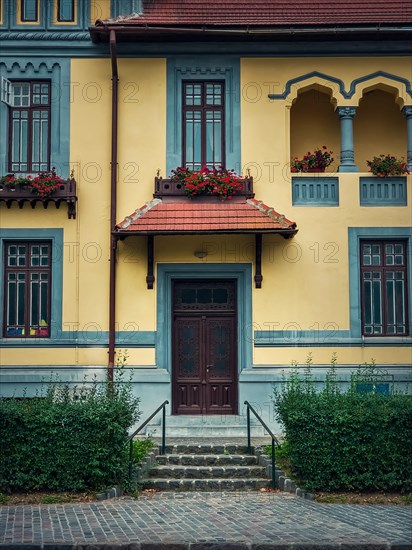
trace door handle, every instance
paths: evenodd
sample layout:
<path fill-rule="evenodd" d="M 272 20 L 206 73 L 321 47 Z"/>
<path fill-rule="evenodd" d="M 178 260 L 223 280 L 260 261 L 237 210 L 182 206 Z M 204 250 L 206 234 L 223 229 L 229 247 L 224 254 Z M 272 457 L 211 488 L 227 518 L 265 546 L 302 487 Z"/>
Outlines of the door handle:
<path fill-rule="evenodd" d="M 213 368 L 213 365 L 207 365 L 206 368 L 206 372 L 210 372 L 208 371 Z"/>

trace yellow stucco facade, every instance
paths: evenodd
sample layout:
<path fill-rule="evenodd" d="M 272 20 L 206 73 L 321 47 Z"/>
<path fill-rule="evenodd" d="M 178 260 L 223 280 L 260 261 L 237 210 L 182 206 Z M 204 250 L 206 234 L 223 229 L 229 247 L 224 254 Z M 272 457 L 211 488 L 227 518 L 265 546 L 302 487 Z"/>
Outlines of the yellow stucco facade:
<path fill-rule="evenodd" d="M 116 52 L 119 81 L 118 112 L 117 223 L 153 199 L 154 176 L 170 177 L 170 158 L 181 153 L 181 144 L 177 144 L 183 108 L 176 102 L 182 81 L 218 81 L 230 74 L 232 88 L 226 98 L 226 123 L 234 125 L 226 146 L 239 161 L 235 168 L 243 175 L 252 175 L 255 197 L 297 223 L 298 233 L 288 241 L 275 233 L 262 235 L 262 288 L 255 288 L 256 251 L 254 234 L 232 234 L 154 235 L 154 289 L 147 289 L 147 236 L 132 236 L 116 241 L 116 348 L 127 349 L 129 366 L 141 371 L 163 373 L 161 396 L 170 396 L 171 305 L 167 279 L 168 265 L 176 278 L 215 279 L 230 279 L 235 269 L 239 291 L 236 339 L 238 371 L 242 397 L 250 395 L 242 373 L 277 373 L 295 361 L 303 363 L 310 352 L 320 373 L 335 352 L 345 372 L 372 359 L 380 367 L 400 372 L 403 383 L 411 364 L 410 327 L 401 335 L 366 336 L 361 330 L 361 294 L 359 278 L 359 244 L 365 240 L 402 241 L 407 249 L 406 314 L 411 310 L 411 175 L 401 176 L 402 191 L 394 203 L 360 201 L 362 181 L 371 177 L 366 161 L 376 155 L 389 154 L 404 158 L 411 147 L 406 112 L 411 109 L 412 60 L 406 56 L 324 56 L 228 55 L 215 53 L 209 62 L 194 53 L 140 54 L 127 45 Z M 63 203 L 60 209 L 10 205 L 0 201 L 1 226 L 5 242 L 19 238 L 43 238 L 40 230 L 61 231 L 63 245 L 56 270 L 61 280 L 61 305 L 52 306 L 52 321 L 59 325 L 52 340 L 2 337 L 1 364 L 9 369 L 74 367 L 106 369 L 109 324 L 111 168 L 112 136 L 112 65 L 107 44 L 68 56 L 69 102 L 65 107 L 68 114 L 68 168 L 77 183 L 77 217 L 69 220 Z M 291 159 L 324 144 L 333 152 L 334 160 L 325 173 L 307 174 L 290 172 Z M 321 197 L 316 201 L 298 202 L 293 188 L 306 182 L 311 186 L 337 184 L 339 196 L 334 204 Z M 353 170 L 342 169 L 342 120 L 344 108 L 352 109 Z M 110 17 L 109 1 L 94 1 L 91 20 Z M 16 79 L 15 74 L 5 64 L 4 75 Z M 156 383 L 151 378 L 150 395 L 157 394 Z M 193 255 L 199 250 L 208 252 L 202 259 Z"/>

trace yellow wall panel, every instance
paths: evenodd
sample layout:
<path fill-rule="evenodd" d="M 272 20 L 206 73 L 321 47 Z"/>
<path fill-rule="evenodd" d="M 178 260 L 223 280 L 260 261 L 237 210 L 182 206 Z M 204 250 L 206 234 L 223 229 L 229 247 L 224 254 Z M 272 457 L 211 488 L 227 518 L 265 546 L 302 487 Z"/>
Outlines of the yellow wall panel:
<path fill-rule="evenodd" d="M 40 366 L 44 365 L 51 366 L 63 366 L 67 365 L 80 366 L 100 366 L 104 368 L 107 366 L 107 348 L 89 347 L 91 348 L 35 348 L 34 347 L 27 349 L 22 348 L 6 349 L 2 349 L 0 353 L 0 363 L 3 367 L 7 365 L 14 366 Z M 152 348 L 135 349 L 125 346 L 116 349 L 127 350 L 128 357 L 126 363 L 128 367 L 139 366 L 143 367 L 155 365 L 155 350 Z"/>
<path fill-rule="evenodd" d="M 118 222 L 134 210 L 152 198 L 154 187 L 154 179 L 158 170 L 165 175 L 166 148 L 166 59 L 120 59 L 118 63 L 119 71 L 119 139 L 118 143 L 119 159 L 119 167 L 118 188 L 119 192 L 118 209 Z"/>
<path fill-rule="evenodd" d="M 82 59 L 72 61 L 71 156 L 71 161 L 79 185 L 80 253 L 79 277 L 80 285 L 78 292 L 80 306 L 78 322 L 82 328 L 108 330 L 110 186 L 111 96 L 111 66 L 109 60 Z M 149 59 L 137 60 L 119 59 L 119 125 L 118 144 L 119 156 L 118 185 L 118 222 L 152 197 L 156 168 L 164 168 L 165 158 L 166 113 L 165 108 L 165 61 Z M 145 280 L 147 270 L 145 237 L 119 243 L 118 259 L 118 326 L 120 330 L 128 330 L 131 323 L 136 323 L 140 330 L 154 330 L 154 294 L 147 292 Z M 145 313 L 141 315 L 143 305 Z"/>
<path fill-rule="evenodd" d="M 110 17 L 110 6 L 111 0 L 92 0 L 90 3 L 90 22 L 93 26 L 97 19 L 106 19 Z"/>
<path fill-rule="evenodd" d="M 323 348 L 307 347 L 295 347 L 294 346 L 281 348 L 254 348 L 254 364 L 259 366 L 270 365 L 282 365 L 289 366 L 296 361 L 299 365 L 304 365 L 309 353 L 312 353 L 313 364 L 323 365 L 327 366 L 330 365 L 332 355 L 335 351 L 337 355 L 337 365 L 353 365 L 355 369 L 357 366 L 366 363 L 370 364 L 374 361 L 379 365 L 410 365 L 411 359 L 410 350 L 406 347 L 400 348 L 370 347 L 327 347 Z"/>

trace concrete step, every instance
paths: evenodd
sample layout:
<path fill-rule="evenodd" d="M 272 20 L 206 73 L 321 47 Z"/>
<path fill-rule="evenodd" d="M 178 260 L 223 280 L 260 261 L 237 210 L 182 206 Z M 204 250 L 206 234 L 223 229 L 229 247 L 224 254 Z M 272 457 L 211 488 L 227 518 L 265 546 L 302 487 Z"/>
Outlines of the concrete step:
<path fill-rule="evenodd" d="M 226 456 L 239 454 L 244 455 L 248 454 L 248 450 L 247 445 L 233 444 L 207 444 L 203 443 L 199 444 L 193 443 L 195 444 L 187 444 L 165 445 L 165 455 L 173 454 L 176 455 L 221 455 Z M 255 450 L 252 446 L 252 452 Z"/>
<path fill-rule="evenodd" d="M 187 426 L 191 425 L 195 426 L 204 425 L 210 426 L 231 425 L 246 426 L 247 424 L 246 416 L 242 415 L 171 415 L 166 417 L 166 424 L 172 427 L 179 426 Z M 251 418 L 251 424 L 254 425 L 257 421 Z M 158 420 L 160 424 L 160 417 Z"/>
<path fill-rule="evenodd" d="M 144 489 L 152 489 L 162 491 L 219 491 L 258 490 L 270 486 L 267 465 L 261 463 L 260 457 L 247 453 L 247 446 L 233 443 L 213 444 L 207 444 L 202 440 L 185 445 L 180 443 L 166 446 L 165 454 L 153 455 L 148 463 L 149 469 L 143 468 L 138 475 L 138 483 Z M 255 452 L 252 447 L 251 452 Z"/>
<path fill-rule="evenodd" d="M 228 479 L 265 478 L 265 468 L 261 466 L 243 466 L 239 465 L 231 466 L 193 466 L 171 465 L 160 465 L 150 469 L 149 476 L 153 478 L 184 479 Z"/>
<path fill-rule="evenodd" d="M 210 439 L 218 437 L 225 438 L 242 438 L 246 439 L 247 435 L 247 428 L 236 425 L 233 426 L 227 425 L 225 426 L 201 426 L 197 427 L 191 426 L 167 427 L 167 438 L 186 438 L 190 439 L 202 437 L 203 438 L 210 438 Z M 265 437 L 264 429 L 257 426 L 251 428 L 251 433 L 252 437 Z M 160 437 L 160 426 L 158 431 L 151 430 L 148 434 L 151 437 Z"/>
<path fill-rule="evenodd" d="M 166 434 L 167 438 L 214 438 L 218 437 L 227 438 L 247 438 L 247 426 L 246 417 L 242 415 L 214 415 L 206 416 L 174 415 L 166 417 Z M 156 438 L 161 437 L 162 428 L 159 418 L 146 427 L 145 435 Z M 255 419 L 251 419 L 251 435 L 254 437 L 265 437 L 267 434 L 262 426 Z"/>
<path fill-rule="evenodd" d="M 264 488 L 268 488 L 270 483 L 269 479 L 256 478 L 234 479 L 215 479 L 211 478 L 205 479 L 161 479 L 151 478 L 149 479 L 142 479 L 139 483 L 142 489 L 152 489 L 160 491 L 225 491 L 248 490 L 255 491 Z"/>
<path fill-rule="evenodd" d="M 211 454 L 192 454 L 194 455 L 186 454 L 169 454 L 165 455 L 160 455 L 156 456 L 156 463 L 159 465 L 165 465 L 169 464 L 190 466 L 237 465 L 258 465 L 258 459 L 255 455 L 233 454 L 228 455 L 224 454 L 219 454 L 215 455 Z"/>

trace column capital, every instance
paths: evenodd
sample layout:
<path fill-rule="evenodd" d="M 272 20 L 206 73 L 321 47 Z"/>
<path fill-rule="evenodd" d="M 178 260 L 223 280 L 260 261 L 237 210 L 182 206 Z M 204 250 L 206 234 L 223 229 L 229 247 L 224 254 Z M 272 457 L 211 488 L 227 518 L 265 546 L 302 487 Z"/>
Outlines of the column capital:
<path fill-rule="evenodd" d="M 403 113 L 406 118 L 408 118 L 412 116 L 412 105 L 410 106 L 404 106 L 402 110 Z"/>
<path fill-rule="evenodd" d="M 337 110 L 339 117 L 344 118 L 352 118 L 355 116 L 357 107 L 353 107 L 347 106 L 349 107 L 337 107 Z"/>

